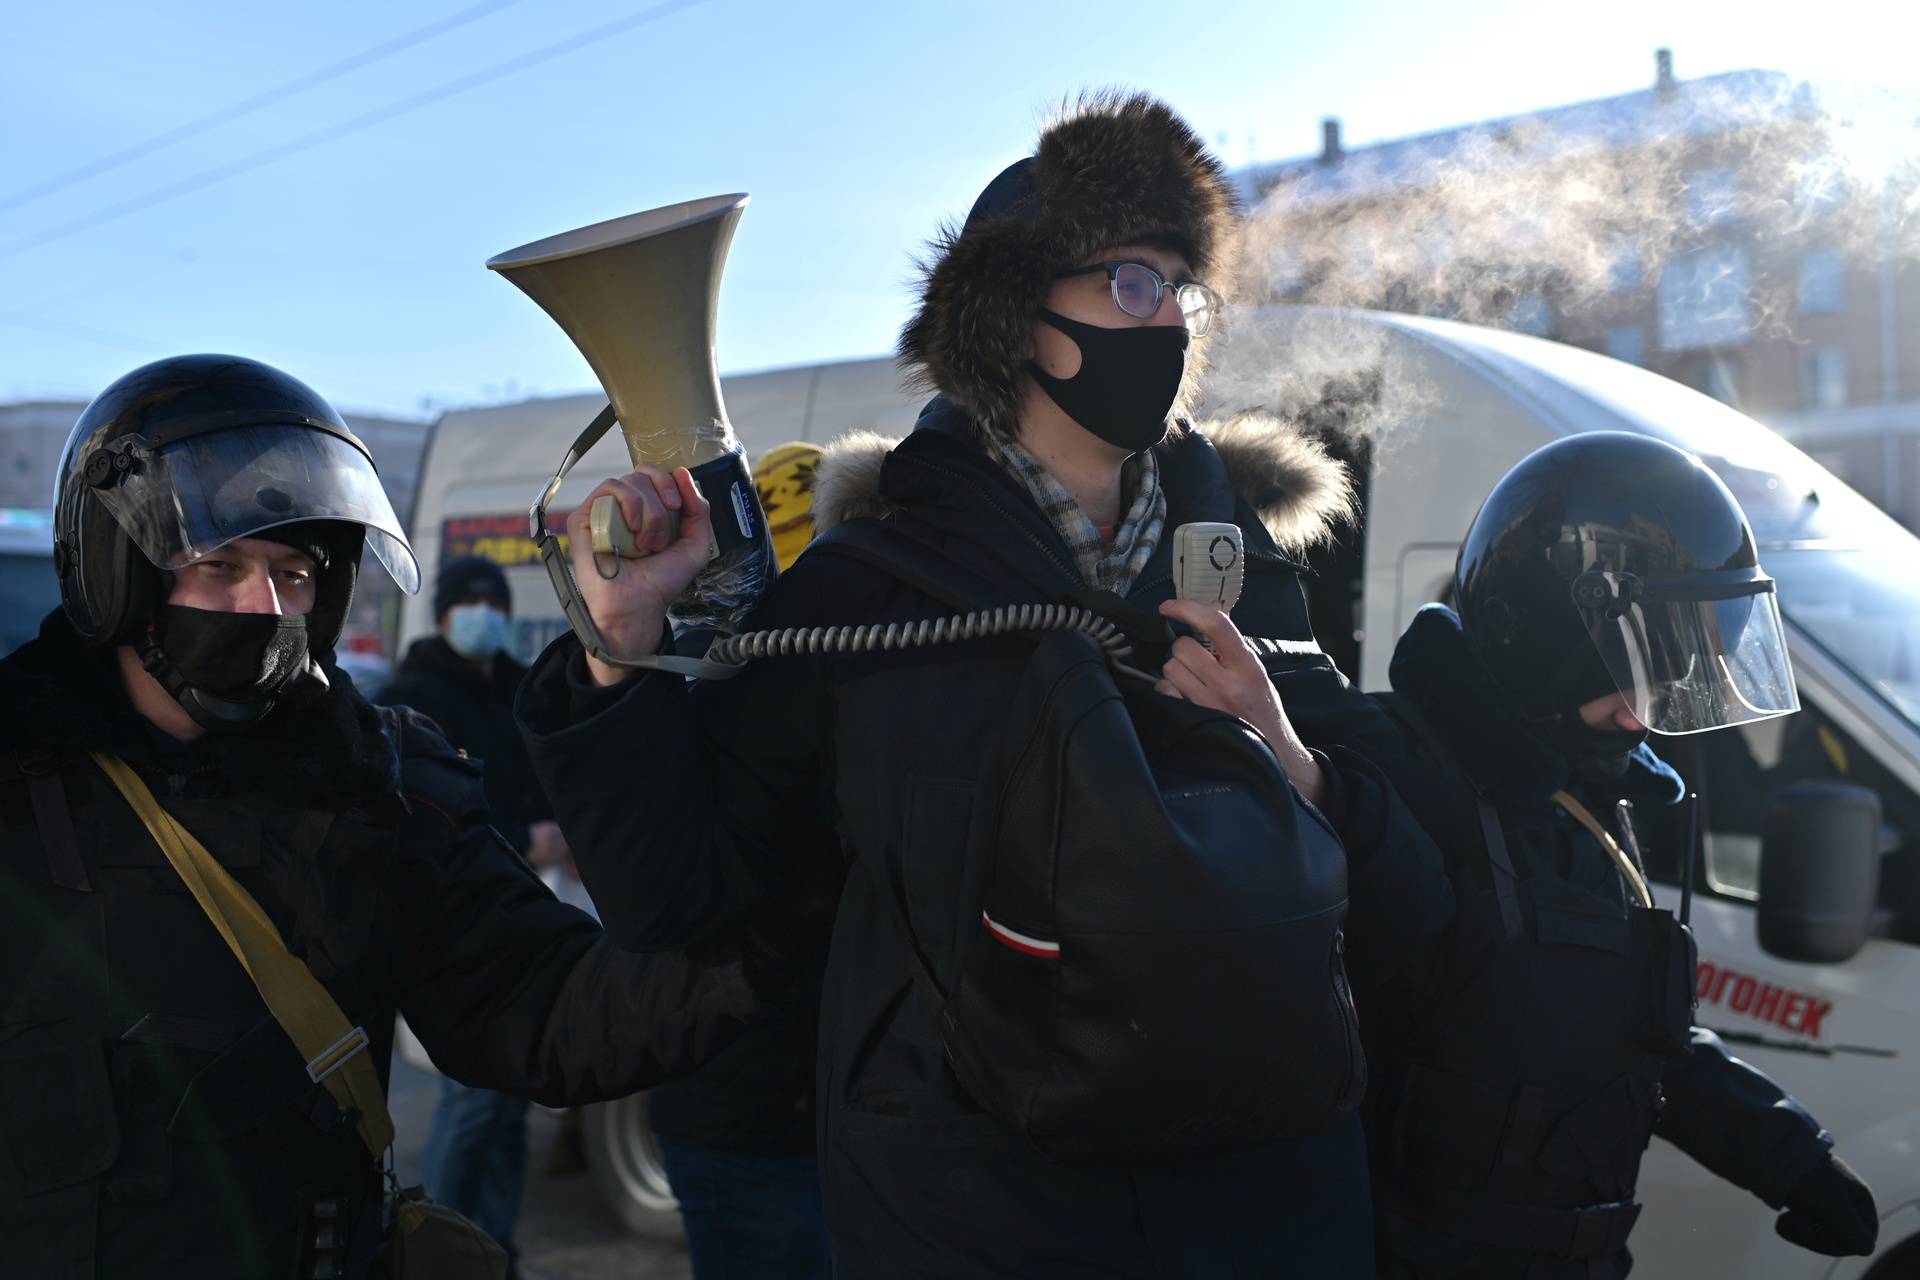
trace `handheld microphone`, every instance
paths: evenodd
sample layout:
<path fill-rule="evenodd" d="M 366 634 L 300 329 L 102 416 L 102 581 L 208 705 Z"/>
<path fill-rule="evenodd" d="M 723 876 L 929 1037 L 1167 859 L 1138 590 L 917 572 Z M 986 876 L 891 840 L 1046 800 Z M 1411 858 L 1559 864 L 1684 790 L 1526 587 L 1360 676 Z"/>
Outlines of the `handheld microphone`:
<path fill-rule="evenodd" d="M 1172 556 L 1175 597 L 1210 605 L 1230 615 L 1242 591 L 1244 580 L 1244 547 L 1242 531 L 1234 524 L 1218 522 L 1191 522 L 1175 528 Z M 1205 637 L 1176 622 L 1171 624 L 1177 633 L 1191 634 L 1212 653 L 1215 646 Z"/>

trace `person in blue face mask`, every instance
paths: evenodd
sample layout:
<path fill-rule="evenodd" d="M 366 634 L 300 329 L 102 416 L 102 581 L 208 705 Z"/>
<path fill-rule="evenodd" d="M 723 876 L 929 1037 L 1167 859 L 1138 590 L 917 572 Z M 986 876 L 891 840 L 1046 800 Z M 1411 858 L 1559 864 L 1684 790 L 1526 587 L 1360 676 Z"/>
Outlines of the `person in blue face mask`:
<path fill-rule="evenodd" d="M 436 633 L 412 643 L 393 681 L 380 694 L 382 704 L 410 706 L 437 721 L 451 743 L 482 763 L 486 793 L 501 833 L 537 867 L 566 862 L 567 846 L 529 763 L 512 720 L 511 703 L 526 669 L 506 652 L 511 632 L 511 591 L 501 567 L 479 557 L 459 557 L 442 566 L 435 585 Z M 421 1179 L 433 1197 L 470 1217 L 514 1256 L 514 1228 L 527 1170 L 526 1099 L 466 1086 L 442 1076 L 443 1095 L 436 1110 L 422 1162 Z"/>

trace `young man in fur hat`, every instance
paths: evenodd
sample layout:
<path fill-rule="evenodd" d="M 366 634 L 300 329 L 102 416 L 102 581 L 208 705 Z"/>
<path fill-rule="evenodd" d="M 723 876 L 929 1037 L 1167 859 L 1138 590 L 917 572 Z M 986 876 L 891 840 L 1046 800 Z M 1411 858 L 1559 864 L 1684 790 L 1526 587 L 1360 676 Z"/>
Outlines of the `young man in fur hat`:
<path fill-rule="evenodd" d="M 970 831 L 994 819 L 993 758 L 1031 641 L 955 645 L 887 659 L 794 659 L 754 663 L 737 679 L 699 684 L 590 661 L 565 637 L 536 664 L 519 706 L 537 764 L 608 927 L 624 944 L 645 950 L 693 941 L 773 894 L 803 904 L 838 902 L 818 1024 L 819 1155 L 837 1273 L 853 1277 L 1371 1275 L 1371 1232 L 1363 1141 L 1351 1115 L 1310 1136 L 1200 1156 L 1073 1164 L 1042 1155 L 968 1095 L 951 1068 L 930 1003 L 917 993 L 897 914 L 903 909 L 923 963 L 945 974 L 982 931 L 964 909 Z M 1240 422 L 1231 429 L 1253 474 L 1235 474 L 1213 442 L 1181 421 L 1224 288 L 1235 201 L 1220 165 L 1172 110 L 1145 95 L 1084 99 L 981 194 L 966 222 L 936 242 L 901 357 L 936 394 L 905 441 L 854 436 L 831 450 L 817 477 L 816 526 L 880 515 L 1006 598 L 1051 602 L 1090 589 L 1113 592 L 1151 624 L 1156 611 L 1197 631 L 1150 656 L 1162 693 L 1235 713 L 1260 730 L 1296 787 L 1337 829 L 1360 878 L 1385 849 L 1433 852 L 1377 773 L 1355 757 L 1308 751 L 1290 716 L 1339 717 L 1350 694 L 1312 640 L 1301 583 L 1281 549 L 1316 539 L 1348 500 L 1340 468 L 1273 424 Z M 581 558 L 575 572 L 612 650 L 634 656 L 672 645 L 664 613 L 706 559 L 706 505 L 686 474 L 644 469 L 604 484 L 651 555 L 604 580 Z M 953 608 L 833 549 L 830 534 L 778 580 L 750 628 L 943 617 Z M 1233 521 L 1245 531 L 1248 586 L 1233 616 L 1171 599 L 1171 531 L 1186 521 Z M 1230 972 L 1191 998 L 1216 1004 L 1223 1025 L 1245 1019 Z M 681 516 L 679 541 L 666 534 L 668 511 Z"/>

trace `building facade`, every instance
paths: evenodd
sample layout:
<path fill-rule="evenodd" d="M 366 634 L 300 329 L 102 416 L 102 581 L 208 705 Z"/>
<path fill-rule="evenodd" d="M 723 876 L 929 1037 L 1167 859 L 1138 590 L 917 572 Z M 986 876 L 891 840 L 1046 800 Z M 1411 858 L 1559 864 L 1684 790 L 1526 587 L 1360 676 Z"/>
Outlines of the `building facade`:
<path fill-rule="evenodd" d="M 1920 221 L 1913 173 L 1894 170 L 1901 157 L 1861 155 L 1850 145 L 1853 122 L 1812 88 L 1778 73 L 1751 70 L 1681 82 L 1665 50 L 1657 54 L 1655 84 L 1634 93 L 1350 150 L 1342 147 L 1338 121 L 1326 121 L 1321 155 L 1248 170 L 1243 177 L 1254 213 L 1254 290 L 1263 300 L 1317 302 L 1452 316 L 1538 334 L 1635 363 L 1709 393 L 1773 427 L 1911 528 L 1920 523 Z"/>

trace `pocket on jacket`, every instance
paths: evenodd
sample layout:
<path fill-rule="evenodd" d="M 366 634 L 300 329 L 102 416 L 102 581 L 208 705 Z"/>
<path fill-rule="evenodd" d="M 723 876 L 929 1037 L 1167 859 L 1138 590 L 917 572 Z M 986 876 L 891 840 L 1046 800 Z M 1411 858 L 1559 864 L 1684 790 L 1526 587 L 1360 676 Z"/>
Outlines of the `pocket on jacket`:
<path fill-rule="evenodd" d="M 1540 1171 L 1565 1185 L 1583 1188 L 1582 1194 L 1604 1202 L 1632 1197 L 1640 1163 L 1650 1139 L 1661 1096 L 1656 1073 L 1648 1071 L 1617 1077 L 1567 1111 L 1546 1133 L 1535 1161 Z"/>
<path fill-rule="evenodd" d="M 944 986 L 951 986 L 958 959 L 959 941 L 969 923 L 966 917 L 977 913 L 979 896 L 978 870 L 967 867 L 972 833 L 975 785 L 967 780 L 910 777 L 907 782 L 906 822 L 901 849 L 903 863 L 902 874 L 911 926 L 923 954 Z"/>
<path fill-rule="evenodd" d="M 119 1130 L 108 1076 L 105 1046 L 90 1040 L 0 1059 L 0 1241 L 5 1242 L 7 1275 L 31 1275 L 37 1280 L 94 1280 L 101 1180 L 119 1157 Z"/>
<path fill-rule="evenodd" d="M 1538 941 L 1544 945 L 1574 946 L 1620 954 L 1629 951 L 1632 927 L 1621 903 L 1607 899 L 1553 876 L 1535 876 L 1531 881 Z"/>
<path fill-rule="evenodd" d="M 1511 1099 L 1511 1091 L 1418 1063 L 1409 1066 L 1391 1124 L 1386 1171 L 1392 1189 L 1409 1203 L 1420 1205 L 1435 1202 L 1444 1194 L 1472 1194 L 1486 1185 L 1495 1167 Z"/>
<path fill-rule="evenodd" d="M 119 1133 L 104 1046 L 91 1039 L 0 1060 L 0 1197 L 29 1196 L 97 1178 L 113 1166 L 119 1151 Z"/>

